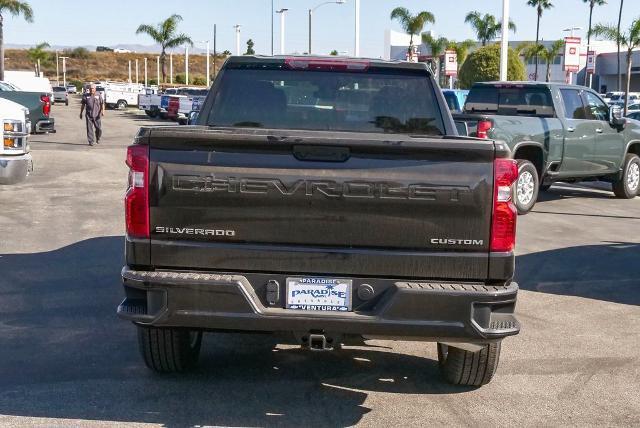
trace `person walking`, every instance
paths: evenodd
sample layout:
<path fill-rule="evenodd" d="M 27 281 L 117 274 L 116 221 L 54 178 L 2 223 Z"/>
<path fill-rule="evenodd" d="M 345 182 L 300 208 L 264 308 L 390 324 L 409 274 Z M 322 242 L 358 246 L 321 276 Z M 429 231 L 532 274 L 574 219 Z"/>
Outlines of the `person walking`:
<path fill-rule="evenodd" d="M 99 144 L 102 133 L 101 119 L 104 114 L 104 101 L 102 98 L 101 94 L 97 93 L 95 84 L 90 84 L 89 91 L 83 94 L 81 105 L 80 118 L 81 120 L 83 117 L 83 111 L 87 111 L 85 115 L 88 144 L 92 147 L 95 142 Z"/>

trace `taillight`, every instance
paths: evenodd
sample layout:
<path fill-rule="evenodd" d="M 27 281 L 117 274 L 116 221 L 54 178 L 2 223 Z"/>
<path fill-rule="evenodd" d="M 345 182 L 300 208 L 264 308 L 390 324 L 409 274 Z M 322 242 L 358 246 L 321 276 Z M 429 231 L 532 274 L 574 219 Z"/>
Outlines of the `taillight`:
<path fill-rule="evenodd" d="M 51 109 L 51 104 L 50 97 L 47 95 L 41 95 L 40 99 L 43 104 L 42 109 L 43 115 L 48 117 L 50 113 Z"/>
<path fill-rule="evenodd" d="M 128 236 L 136 238 L 149 238 L 149 199 L 148 195 L 149 167 L 149 149 L 147 145 L 132 145 L 127 148 L 127 156 L 126 163 L 130 169 L 129 173 L 128 186 L 125 198 L 125 207 L 126 231 Z"/>
<path fill-rule="evenodd" d="M 366 60 L 352 59 L 313 58 L 287 57 L 289 58 L 285 58 L 285 66 L 290 69 L 299 70 L 317 70 L 340 71 L 355 71 L 362 72 L 367 71 L 370 66 L 370 61 Z"/>
<path fill-rule="evenodd" d="M 508 252 L 513 250 L 515 246 L 517 211 L 512 199 L 513 193 L 513 185 L 518 177 L 518 170 L 517 161 L 510 159 L 496 159 L 494 162 L 494 195 L 490 251 L 495 252 Z"/>
<path fill-rule="evenodd" d="M 477 138 L 481 138 L 486 139 L 488 138 L 488 132 L 492 127 L 492 122 L 489 120 L 479 120 L 477 124 Z"/>

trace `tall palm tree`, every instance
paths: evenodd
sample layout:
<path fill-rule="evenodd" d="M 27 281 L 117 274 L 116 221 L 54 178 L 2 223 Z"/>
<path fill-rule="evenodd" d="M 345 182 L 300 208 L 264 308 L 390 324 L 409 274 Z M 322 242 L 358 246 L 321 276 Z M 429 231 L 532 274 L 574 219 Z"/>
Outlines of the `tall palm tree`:
<path fill-rule="evenodd" d="M 547 10 L 554 6 L 550 0 L 527 0 L 527 5 L 531 6 L 536 8 L 537 16 L 536 39 L 535 44 L 538 45 L 539 43 L 539 39 L 540 21 L 544 10 Z M 535 66 L 535 70 L 534 74 L 535 76 L 535 80 L 537 80 L 538 74 L 538 56 L 536 56 Z"/>
<path fill-rule="evenodd" d="M 162 76 L 163 82 L 166 82 L 166 50 L 174 48 L 184 44 L 194 45 L 190 37 L 182 33 L 177 34 L 177 26 L 180 21 L 182 21 L 182 17 L 178 14 L 174 14 L 169 17 L 155 26 L 149 25 L 140 25 L 136 31 L 136 34 L 148 34 L 156 43 L 160 44 L 162 49 L 160 57 L 162 72 Z"/>
<path fill-rule="evenodd" d="M 454 50 L 457 56 L 458 70 L 459 72 L 460 67 L 464 62 L 468 54 L 469 50 L 476 45 L 476 41 L 469 39 L 461 42 L 450 41 L 448 44 L 447 49 Z"/>
<path fill-rule="evenodd" d="M 49 43 L 44 42 L 39 44 L 34 47 L 27 50 L 27 54 L 28 58 L 36 64 L 36 73 L 39 77 L 41 71 L 40 69 L 41 63 L 45 63 L 49 58 L 49 53 L 45 49 L 50 47 Z"/>
<path fill-rule="evenodd" d="M 593 10 L 595 6 L 602 6 L 606 4 L 606 0 L 583 0 L 584 3 L 588 3 L 590 8 L 589 17 L 589 21 L 587 37 L 588 38 L 587 43 L 587 53 L 590 49 L 590 43 L 592 24 L 592 20 Z M 584 80 L 584 85 L 587 86 L 587 73 L 585 73 Z"/>
<path fill-rule="evenodd" d="M 431 53 L 435 68 L 435 75 L 437 80 L 440 81 L 440 56 L 443 54 L 449 43 L 449 42 L 445 37 L 435 38 L 430 34 L 422 34 L 422 42 L 430 48 Z"/>
<path fill-rule="evenodd" d="M 551 65 L 556 57 L 561 53 L 564 46 L 564 40 L 557 40 L 548 48 L 541 44 L 524 43 L 518 47 L 518 50 L 528 61 L 536 57 L 541 57 L 546 63 L 546 82 L 551 81 Z"/>
<path fill-rule="evenodd" d="M 620 57 L 621 47 L 619 39 L 617 42 L 617 74 L 618 78 L 617 83 L 617 91 L 621 91 L 620 90 L 622 86 L 621 77 L 621 70 Z M 620 33 L 621 27 L 621 21 L 623 8 L 624 0 L 620 0 L 619 14 L 618 18 L 617 27 L 617 32 Z"/>
<path fill-rule="evenodd" d="M 628 112 L 628 105 L 631 76 L 632 60 L 633 50 L 640 47 L 640 18 L 633 21 L 629 29 L 624 32 L 619 32 L 614 24 L 596 24 L 592 30 L 592 34 L 596 36 L 601 36 L 610 41 L 616 41 L 622 46 L 626 47 L 626 63 L 627 67 L 626 80 L 626 94 L 624 106 L 624 115 L 626 116 Z"/>
<path fill-rule="evenodd" d="M 397 7 L 391 12 L 390 19 L 399 21 L 405 32 L 410 35 L 409 55 L 411 55 L 413 51 L 413 37 L 420 34 L 423 30 L 427 23 L 435 24 L 435 16 L 430 12 L 426 11 L 422 11 L 413 16 L 407 8 L 401 7 Z"/>
<path fill-rule="evenodd" d="M 467 14 L 465 18 L 465 22 L 471 25 L 475 32 L 478 40 L 484 46 L 490 41 L 496 39 L 502 30 L 502 23 L 497 20 L 494 15 L 488 14 L 483 15 L 477 11 L 472 11 Z M 508 24 L 508 28 L 515 33 L 516 29 L 514 22 L 510 20 Z"/>
<path fill-rule="evenodd" d="M 33 22 L 33 11 L 30 5 L 26 2 L 15 0 L 0 0 L 0 80 L 4 80 L 4 36 L 3 32 L 4 16 L 7 12 L 13 16 L 18 16 L 22 15 L 27 22 Z"/>

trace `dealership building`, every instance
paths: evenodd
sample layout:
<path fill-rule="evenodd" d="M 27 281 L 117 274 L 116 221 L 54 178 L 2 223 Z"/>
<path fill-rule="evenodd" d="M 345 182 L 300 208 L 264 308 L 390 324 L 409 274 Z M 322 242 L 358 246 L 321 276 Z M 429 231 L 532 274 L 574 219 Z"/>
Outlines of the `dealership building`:
<path fill-rule="evenodd" d="M 617 90 L 617 47 L 615 43 L 608 41 L 591 40 L 590 50 L 595 51 L 595 72 L 591 78 L 587 78 L 587 85 L 591 79 L 592 87 L 601 92 Z M 584 84 L 587 60 L 587 49 L 586 38 L 580 43 L 580 64 L 578 72 L 569 74 L 563 68 L 564 52 L 560 53 L 553 61 L 550 68 L 551 82 L 568 82 L 570 76 L 573 84 Z M 409 38 L 407 34 L 390 30 L 385 30 L 385 46 L 384 55 L 385 59 L 392 59 L 401 60 L 406 59 L 409 43 Z M 633 61 L 631 85 L 631 91 L 640 91 L 640 49 L 633 53 Z M 428 61 L 431 57 L 430 49 L 424 44 L 420 43 L 422 37 L 414 36 L 414 43 L 417 47 L 419 61 Z M 535 59 L 524 61 L 526 68 L 526 78 L 533 81 L 535 77 Z M 620 55 L 620 62 L 624 89 L 626 69 L 626 52 L 622 51 Z M 546 63 L 540 59 L 538 66 L 538 80 L 544 81 L 546 74 Z M 515 49 L 525 41 L 510 41 L 509 46 Z M 540 41 L 548 48 L 554 41 Z M 476 48 L 481 47 L 479 43 Z"/>

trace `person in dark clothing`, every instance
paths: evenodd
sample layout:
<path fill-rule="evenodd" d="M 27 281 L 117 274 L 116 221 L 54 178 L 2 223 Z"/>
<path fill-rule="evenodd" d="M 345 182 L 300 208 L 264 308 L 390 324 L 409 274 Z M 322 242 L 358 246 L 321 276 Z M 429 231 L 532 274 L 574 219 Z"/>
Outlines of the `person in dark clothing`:
<path fill-rule="evenodd" d="M 104 116 L 104 101 L 102 98 L 101 94 L 97 93 L 95 84 L 91 84 L 87 93 L 83 94 L 81 105 L 80 118 L 81 120 L 83 117 L 83 111 L 87 110 L 85 115 L 88 143 L 91 147 L 95 143 L 99 143 L 102 134 L 101 117 Z"/>

